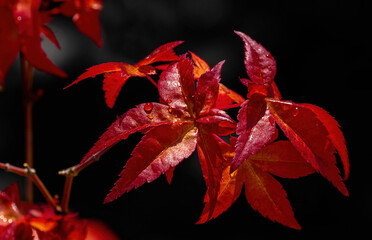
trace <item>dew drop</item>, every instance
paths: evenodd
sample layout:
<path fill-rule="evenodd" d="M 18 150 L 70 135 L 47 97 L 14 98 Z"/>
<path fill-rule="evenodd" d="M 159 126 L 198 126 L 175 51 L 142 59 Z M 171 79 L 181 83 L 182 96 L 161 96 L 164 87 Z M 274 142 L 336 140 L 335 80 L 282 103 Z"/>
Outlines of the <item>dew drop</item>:
<path fill-rule="evenodd" d="M 166 100 L 167 103 L 171 103 L 172 101 L 168 99 L 169 100 Z"/>
<path fill-rule="evenodd" d="M 293 117 L 296 117 L 299 113 L 299 108 L 297 107 L 296 106 L 293 112 Z"/>
<path fill-rule="evenodd" d="M 147 115 L 148 118 L 152 120 L 153 118 L 153 116 L 151 115 Z"/>
<path fill-rule="evenodd" d="M 270 54 L 266 54 L 265 56 L 269 58 L 270 58 Z"/>
<path fill-rule="evenodd" d="M 171 113 L 173 112 L 173 109 L 172 108 L 168 108 L 168 112 Z"/>
<path fill-rule="evenodd" d="M 144 110 L 146 113 L 150 113 L 151 112 L 153 108 L 153 104 L 150 102 L 151 103 L 146 103 L 144 106 Z"/>
<path fill-rule="evenodd" d="M 22 21 L 22 17 L 21 16 L 17 16 L 16 19 L 16 23 L 18 24 Z"/>
<path fill-rule="evenodd" d="M 270 72 L 272 69 L 270 66 L 266 68 L 269 70 Z"/>

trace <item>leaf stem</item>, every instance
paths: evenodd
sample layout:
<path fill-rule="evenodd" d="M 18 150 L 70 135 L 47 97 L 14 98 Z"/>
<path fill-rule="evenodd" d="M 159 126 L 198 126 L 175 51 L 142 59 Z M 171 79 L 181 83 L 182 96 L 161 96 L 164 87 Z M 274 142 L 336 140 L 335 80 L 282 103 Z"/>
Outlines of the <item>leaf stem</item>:
<path fill-rule="evenodd" d="M 33 77 L 33 68 L 22 53 L 20 58 L 21 62 L 22 81 L 23 91 L 24 111 L 25 145 L 25 161 L 30 168 L 32 168 L 34 162 L 33 155 L 34 157 L 33 148 L 33 104 L 35 100 L 34 95 L 32 91 Z M 26 198 L 27 202 L 32 203 L 33 201 L 33 186 L 32 182 L 30 178 L 26 178 L 26 189 L 25 187 L 26 194 Z"/>
<path fill-rule="evenodd" d="M 158 86 L 156 82 L 148 75 L 146 73 L 146 77 L 157 89 L 158 87 Z"/>

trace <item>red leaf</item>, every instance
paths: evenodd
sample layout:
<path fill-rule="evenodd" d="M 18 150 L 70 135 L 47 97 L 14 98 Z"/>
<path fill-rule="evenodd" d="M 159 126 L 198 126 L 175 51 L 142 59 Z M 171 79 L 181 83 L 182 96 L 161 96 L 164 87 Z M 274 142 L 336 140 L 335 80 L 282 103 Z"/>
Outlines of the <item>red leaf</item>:
<path fill-rule="evenodd" d="M 243 103 L 239 111 L 238 116 L 237 132 L 238 136 L 236 147 L 235 155 L 231 164 L 231 171 L 235 171 L 249 156 L 255 153 L 271 141 L 272 137 L 275 133 L 275 122 L 270 113 L 264 100 L 265 95 L 258 94 L 254 94 L 250 99 Z"/>
<path fill-rule="evenodd" d="M 193 63 L 184 56 L 168 67 L 161 75 L 158 83 L 161 100 L 164 104 L 152 103 L 141 104 L 136 108 L 130 110 L 114 123 L 109 128 L 95 145 L 82 160 L 81 164 L 87 164 L 86 162 L 95 160 L 118 142 L 126 138 L 131 134 L 139 131 L 145 134 L 141 142 L 137 145 L 114 187 L 104 201 L 110 202 L 132 189 L 140 186 L 146 182 L 151 182 L 163 173 L 167 173 L 168 181 L 172 177 L 174 166 L 192 154 L 197 144 L 203 173 L 208 189 L 208 193 L 212 202 L 216 199 L 223 168 L 232 157 L 224 155 L 226 144 L 215 134 L 226 135 L 234 133 L 236 124 L 224 111 L 213 108 L 218 92 L 213 90 L 218 88 L 222 63 L 218 64 L 215 68 L 204 74 L 198 79 L 196 92 L 195 90 L 195 79 L 193 75 Z M 196 115 L 195 109 L 203 109 Z"/>
<path fill-rule="evenodd" d="M 123 76 L 120 72 L 117 72 L 113 73 L 107 73 L 104 75 L 103 88 L 105 95 L 104 95 L 106 103 L 109 108 L 113 108 L 113 107 L 120 92 L 122 88 L 130 77 L 130 75 Z"/>
<path fill-rule="evenodd" d="M 168 183 L 171 184 L 173 178 L 175 167 L 172 167 L 165 173 L 166 177 Z"/>
<path fill-rule="evenodd" d="M 42 28 L 44 34 L 46 34 L 55 44 L 56 42 L 51 31 L 47 31 L 39 11 L 40 1 L 23 1 L 17 0 L 15 1 L 3 1 L 0 5 L 0 15 L 2 16 L 0 19 L 0 45 L 8 47 L 2 47 L 0 51 L 0 85 L 5 84 L 5 76 L 20 50 L 23 53 L 28 61 L 35 67 L 43 71 L 62 77 L 68 76 L 60 69 L 50 61 L 41 47 L 41 38 L 40 36 Z"/>
<path fill-rule="evenodd" d="M 289 142 L 285 141 L 278 141 L 263 148 L 258 152 L 250 156 L 237 170 L 231 173 L 230 167 L 226 167 L 223 172 L 214 211 L 210 215 L 211 207 L 211 202 L 207 194 L 204 200 L 206 204 L 200 219 L 198 223 L 203 223 L 217 217 L 231 206 L 236 201 L 240 194 L 243 184 L 245 184 L 245 191 L 247 200 L 255 210 L 259 211 L 262 215 L 282 224 L 297 229 L 301 228 L 295 219 L 292 209 L 287 199 L 286 193 L 281 186 L 267 171 L 271 172 L 280 176 L 294 178 L 307 175 L 314 172 L 313 168 L 299 155 Z M 234 139 L 231 140 L 232 144 L 234 144 Z M 229 151 L 234 151 L 231 147 Z"/>
<path fill-rule="evenodd" d="M 245 183 L 245 195 L 252 208 L 258 211 L 265 217 L 267 217 L 272 220 L 295 229 L 301 229 L 294 216 L 293 211 L 287 198 L 287 195 L 278 181 L 269 174 L 247 160 L 242 166 L 239 177 L 243 178 Z"/>
<path fill-rule="evenodd" d="M 219 91 L 218 96 L 216 102 L 216 107 L 221 109 L 222 108 L 225 106 L 228 106 L 234 103 L 243 103 L 245 100 L 242 96 L 230 89 L 221 83 L 219 83 Z"/>
<path fill-rule="evenodd" d="M 204 129 L 204 131 L 209 132 L 216 133 L 214 134 L 225 136 L 234 133 L 236 128 L 236 123 L 230 117 L 227 113 L 221 110 L 217 109 L 212 109 L 206 114 L 204 114 L 197 119 L 196 122 L 200 128 Z"/>
<path fill-rule="evenodd" d="M 210 70 L 210 68 L 208 64 L 201 58 L 194 53 L 190 51 L 189 52 L 193 61 L 195 65 L 194 70 L 194 74 L 195 78 L 199 78 L 201 75 Z"/>
<path fill-rule="evenodd" d="M 349 167 L 350 169 L 348 154 L 343 134 L 339 128 L 339 125 L 336 120 L 323 109 L 314 105 L 308 104 L 302 104 L 302 106 L 304 106 L 312 111 L 316 114 L 318 119 L 323 123 L 329 134 L 329 138 L 332 142 L 341 158 L 343 164 L 344 170 L 344 180 L 348 179 L 349 173 Z"/>
<path fill-rule="evenodd" d="M 119 142 L 119 141 L 124 140 L 130 135 L 136 132 L 142 131 L 142 132 L 150 128 L 164 124 L 175 122 L 178 120 L 176 117 L 169 112 L 169 106 L 157 103 L 150 103 L 146 104 L 141 104 L 125 113 L 120 119 L 116 120 L 100 138 L 98 142 L 93 146 L 82 160 L 81 163 L 97 158 Z"/>
<path fill-rule="evenodd" d="M 9 69 L 15 60 L 19 51 L 18 33 L 17 26 L 14 20 L 13 16 L 12 11 L 8 6 L 8 5 L 5 1 L 0 3 L 0 46 L 7 46 L 0 48 L 0 86 L 5 84 L 5 77 Z"/>
<path fill-rule="evenodd" d="M 189 157 L 195 149 L 198 131 L 190 121 L 190 123 L 178 124 L 179 123 L 160 126 L 152 129 L 143 137 L 141 141 L 136 147 L 132 153 L 132 157 L 128 161 L 120 175 L 120 179 L 116 182 L 114 187 L 105 199 L 105 203 L 110 202 L 121 196 L 121 195 L 135 187 L 136 188 L 147 182 L 151 182 L 167 171 L 172 167 L 174 167 L 184 159 Z"/>
<path fill-rule="evenodd" d="M 210 109 L 214 108 L 217 100 L 218 94 L 217 94 L 219 87 L 221 72 L 224 61 L 218 63 L 214 68 L 206 72 L 201 75 L 197 82 L 196 89 L 196 98 L 195 100 L 197 104 L 196 107 L 196 114 L 203 115 L 201 114 L 207 113 Z"/>
<path fill-rule="evenodd" d="M 263 170 L 269 172 L 274 175 L 284 178 L 297 178 L 301 177 L 306 176 L 315 172 L 314 168 L 304 160 L 297 150 L 293 146 L 290 142 L 286 141 L 277 141 L 263 148 L 255 154 L 249 157 L 250 161 Z"/>
<path fill-rule="evenodd" d="M 100 23 L 99 17 L 102 9 L 102 5 L 103 5 L 101 0 L 67 0 L 60 6 L 60 10 L 62 14 L 66 16 L 71 17 L 74 23 L 81 33 L 82 33 L 89 37 L 98 47 L 102 47 L 102 43 Z"/>
<path fill-rule="evenodd" d="M 174 61 L 178 59 L 173 50 L 173 48 L 177 46 L 183 42 L 181 41 L 177 41 L 162 45 L 145 58 L 136 64 L 132 65 L 126 63 L 120 62 L 113 62 L 100 64 L 92 67 L 88 68 L 86 72 L 82 74 L 73 82 L 64 88 L 67 88 L 85 79 L 92 77 L 94 78 L 97 75 L 105 73 L 103 84 L 103 89 L 105 93 L 105 99 L 108 106 L 112 108 L 116 101 L 118 95 L 121 89 L 129 78 L 133 76 L 144 77 L 156 74 L 155 68 L 149 64 L 161 61 Z"/>
<path fill-rule="evenodd" d="M 330 119 L 330 117 L 323 112 L 316 108 L 317 114 L 312 110 L 316 107 L 311 107 L 307 104 L 296 104 L 292 102 L 272 99 L 266 99 L 271 113 L 275 120 L 294 146 L 307 161 L 319 172 L 331 182 L 332 182 L 335 187 L 339 189 L 341 193 L 347 196 L 348 192 L 339 174 L 339 170 L 336 166 L 336 160 L 334 155 L 335 149 L 334 141 L 336 141 L 337 146 L 339 149 L 342 142 L 343 144 L 343 139 L 336 139 L 340 136 L 338 131 L 336 131 L 338 125 L 332 125 L 336 122 Z M 340 150 L 344 156 L 345 153 L 342 147 Z"/>
<path fill-rule="evenodd" d="M 58 41 L 55 35 L 49 27 L 45 26 L 41 26 L 40 28 L 40 32 L 44 35 L 59 49 L 61 49 Z"/>
<path fill-rule="evenodd" d="M 227 211 L 240 195 L 243 186 L 243 182 L 238 180 L 236 177 L 237 171 L 231 174 L 230 173 L 230 167 L 228 167 L 223 170 L 221 179 L 220 183 L 220 187 L 215 205 L 214 211 L 211 211 L 211 205 L 210 198 L 208 194 L 206 194 L 204 199 L 205 205 L 203 211 L 197 224 L 201 224 L 206 222 L 217 217 L 224 212 Z"/>
<path fill-rule="evenodd" d="M 119 72 L 122 76 L 120 77 L 139 76 L 144 76 L 146 75 L 142 73 L 137 70 L 139 69 L 132 65 L 125 63 L 113 62 L 110 62 L 101 64 L 88 68 L 86 72 L 82 74 L 73 82 L 64 88 L 67 88 L 73 85 L 78 83 L 83 80 L 89 78 L 93 78 L 100 74 L 107 73 L 111 74 L 115 72 Z"/>
<path fill-rule="evenodd" d="M 215 207 L 220 187 L 220 182 L 222 177 L 222 173 L 224 162 L 224 156 L 221 151 L 220 144 L 221 144 L 217 137 L 211 134 L 204 134 L 202 129 L 198 135 L 198 154 L 201 167 L 207 188 L 207 193 L 209 201 L 209 211 L 208 218 L 211 217 Z"/>
<path fill-rule="evenodd" d="M 159 93 L 162 99 L 172 108 L 187 111 L 193 114 L 194 107 L 195 87 L 195 82 L 193 74 L 193 66 L 190 60 L 184 57 L 180 61 L 175 63 L 169 67 L 167 71 L 163 72 L 160 77 L 158 84 Z"/>
<path fill-rule="evenodd" d="M 270 53 L 264 48 L 259 44 L 248 36 L 241 32 L 235 31 L 235 33 L 241 37 L 244 43 L 245 53 L 245 60 L 244 60 L 247 73 L 251 81 L 257 84 L 265 85 L 266 87 L 270 87 L 276 73 L 276 63 L 274 59 Z"/>
<path fill-rule="evenodd" d="M 163 62 L 174 61 L 178 59 L 178 57 L 175 53 L 173 49 L 179 45 L 183 43 L 183 41 L 175 41 L 163 45 L 159 47 L 152 52 L 146 57 L 135 65 L 138 66 L 142 66 L 151 64 L 157 62 Z"/>

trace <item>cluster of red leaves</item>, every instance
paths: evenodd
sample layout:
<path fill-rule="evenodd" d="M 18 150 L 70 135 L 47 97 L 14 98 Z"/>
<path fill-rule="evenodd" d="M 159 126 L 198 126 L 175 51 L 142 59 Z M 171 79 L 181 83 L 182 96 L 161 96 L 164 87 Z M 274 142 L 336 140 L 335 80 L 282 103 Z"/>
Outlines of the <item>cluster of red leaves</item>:
<path fill-rule="evenodd" d="M 30 63 L 30 64 L 42 71 L 62 77 L 66 77 L 66 73 L 57 67 L 46 55 L 41 46 L 41 33 L 58 47 L 56 48 L 60 48 L 58 41 L 51 29 L 46 26 L 53 18 L 57 14 L 61 14 L 68 17 L 72 17 L 73 21 L 80 31 L 94 41 L 98 46 L 102 45 L 100 25 L 99 22 L 99 15 L 102 8 L 102 4 L 101 0 L 4 0 L 0 2 L 0 47 L 0 83 L 0 87 L 4 86 L 6 74 L 20 51 Z"/>
<path fill-rule="evenodd" d="M 91 67 L 75 81 L 71 85 L 84 79 L 104 73 L 104 90 L 107 104 L 112 107 L 121 88 L 131 76 L 147 77 L 154 82 L 149 76 L 156 74 L 156 69 L 162 70 L 157 85 L 160 97 L 160 103 L 151 102 L 141 104 L 127 112 L 113 123 L 86 155 L 80 164 L 95 160 L 121 140 L 136 132 L 140 132 L 145 135 L 134 149 L 122 172 L 119 179 L 106 198 L 105 202 L 113 201 L 123 194 L 148 182 L 152 182 L 162 174 L 166 174 L 168 181 L 172 179 L 174 167 L 187 158 L 197 149 L 201 167 L 207 188 L 204 210 L 198 223 L 202 223 L 216 217 L 226 210 L 236 201 L 244 185 L 246 198 L 252 207 L 266 217 L 287 226 L 297 229 L 301 228 L 296 220 L 285 191 L 273 175 L 285 178 L 297 178 L 318 172 L 330 181 L 343 195 L 349 195 L 337 167 L 334 153 L 338 151 L 344 167 L 344 180 L 349 176 L 349 166 L 345 140 L 337 122 L 324 110 L 316 106 L 308 104 L 299 104 L 282 100 L 278 89 L 273 80 L 276 72 L 276 63 L 272 55 L 259 44 L 243 33 L 235 32 L 243 39 L 245 54 L 245 66 L 249 79 L 240 79 L 248 89 L 247 100 L 220 83 L 220 79 L 223 62 L 210 69 L 207 63 L 193 53 L 177 56 L 172 49 L 182 42 L 169 43 L 161 46 L 143 60 L 134 65 L 123 63 L 106 63 Z M 236 123 L 224 110 L 236 105 L 240 106 Z M 278 125 L 288 140 L 277 141 Z M 237 137 L 231 136 L 229 144 L 219 137 L 236 133 Z M 155 67 L 150 64 L 161 61 L 169 63 Z"/>
<path fill-rule="evenodd" d="M 55 214 L 54 210 L 51 206 L 44 204 L 32 204 L 21 201 L 18 184 L 14 183 L 2 191 L 0 191 L 0 240 L 27 240 L 31 239 L 40 240 L 63 240 L 67 239 L 76 240 L 96 240 L 100 239 L 115 240 L 119 239 L 109 228 L 99 221 L 95 220 L 78 218 L 77 214 L 70 213 L 66 215 L 61 215 Z"/>

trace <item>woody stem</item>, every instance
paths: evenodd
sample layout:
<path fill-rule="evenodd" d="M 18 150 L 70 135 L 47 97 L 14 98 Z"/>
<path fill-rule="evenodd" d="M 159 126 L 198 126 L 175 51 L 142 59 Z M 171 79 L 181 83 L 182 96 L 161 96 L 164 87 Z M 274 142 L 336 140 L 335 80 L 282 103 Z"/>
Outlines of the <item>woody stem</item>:
<path fill-rule="evenodd" d="M 30 180 L 30 182 L 35 184 L 36 186 L 40 191 L 46 200 L 48 204 L 54 208 L 57 212 L 61 212 L 61 207 L 57 205 L 53 198 L 45 186 L 36 173 L 35 169 L 31 168 L 27 163 L 24 164 L 24 168 L 17 167 L 12 165 L 8 163 L 1 163 L 0 161 L 0 169 L 4 169 L 5 171 L 10 172 L 23 176 L 28 177 L 26 178 Z"/>
<path fill-rule="evenodd" d="M 33 79 L 33 68 L 21 52 L 21 68 L 22 76 L 23 96 L 24 112 L 25 150 L 25 161 L 30 168 L 33 168 L 34 163 L 33 156 L 34 158 L 33 147 L 33 104 L 34 102 L 32 89 Z M 33 202 L 33 186 L 32 182 L 30 178 L 26 178 L 26 185 L 25 190 L 26 196 L 26 200 L 31 203 Z"/>

